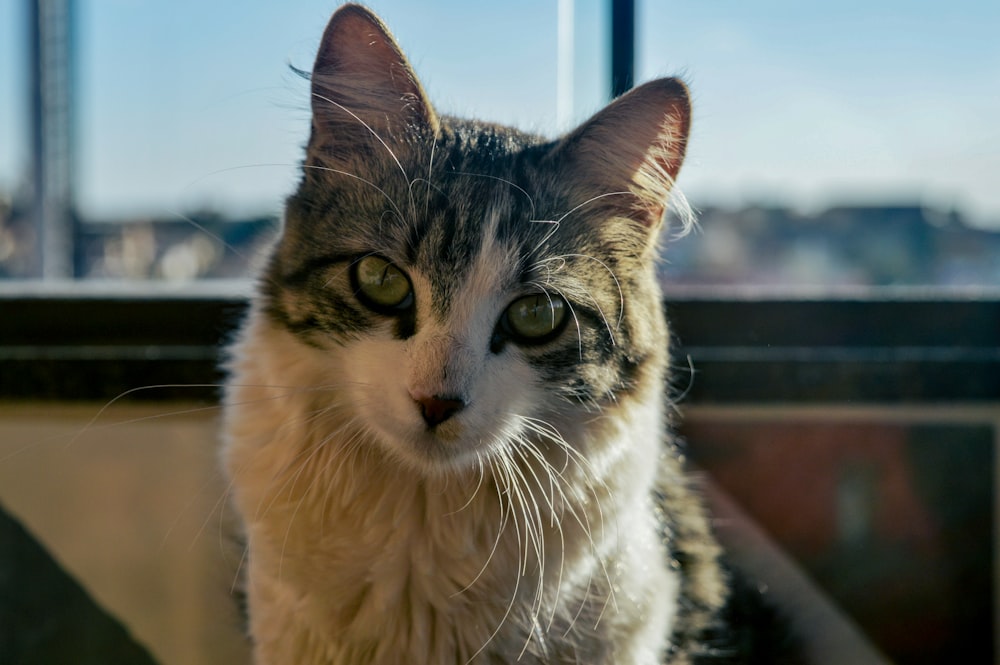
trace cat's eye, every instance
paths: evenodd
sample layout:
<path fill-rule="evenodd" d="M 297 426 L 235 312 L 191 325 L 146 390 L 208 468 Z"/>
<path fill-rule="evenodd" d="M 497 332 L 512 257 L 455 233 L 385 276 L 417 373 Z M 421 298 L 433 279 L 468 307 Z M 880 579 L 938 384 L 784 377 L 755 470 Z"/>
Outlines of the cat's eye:
<path fill-rule="evenodd" d="M 384 313 L 394 313 L 408 308 L 412 303 L 412 285 L 404 272 L 388 261 L 380 257 L 372 255 L 363 257 L 353 264 L 352 278 L 356 295 L 369 308 Z"/>
<path fill-rule="evenodd" d="M 557 336 L 563 329 L 567 316 L 567 305 L 560 296 L 542 293 L 517 298 L 505 311 L 502 320 L 502 326 L 514 341 L 523 344 L 538 344 L 546 342 Z"/>

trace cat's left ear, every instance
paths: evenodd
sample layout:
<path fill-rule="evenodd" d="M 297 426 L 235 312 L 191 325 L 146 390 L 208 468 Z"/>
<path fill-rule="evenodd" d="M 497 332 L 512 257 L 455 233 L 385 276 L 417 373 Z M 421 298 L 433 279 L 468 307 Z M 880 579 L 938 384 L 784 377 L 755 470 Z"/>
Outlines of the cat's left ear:
<path fill-rule="evenodd" d="M 374 140 L 393 142 L 413 131 L 437 134 L 438 119 L 420 83 L 399 46 L 381 20 L 366 7 L 348 3 L 337 10 L 328 23 L 319 48 L 311 77 L 313 124 L 309 151 L 333 152 L 347 151 Z"/>
<path fill-rule="evenodd" d="M 601 197 L 595 200 L 602 207 L 609 206 L 615 214 L 639 221 L 648 228 L 657 228 L 662 220 L 669 196 L 684 158 L 690 126 L 690 98 L 686 87 L 679 79 L 667 78 L 652 81 L 630 91 L 614 101 L 562 140 L 556 149 L 558 155 L 569 162 L 569 170 L 574 176 L 574 186 L 583 188 L 576 197 Z"/>

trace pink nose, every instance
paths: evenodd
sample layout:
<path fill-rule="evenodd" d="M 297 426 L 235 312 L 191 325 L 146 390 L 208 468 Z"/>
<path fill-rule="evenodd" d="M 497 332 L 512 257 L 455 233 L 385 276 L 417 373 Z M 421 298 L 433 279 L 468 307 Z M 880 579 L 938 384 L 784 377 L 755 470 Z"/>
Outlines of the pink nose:
<path fill-rule="evenodd" d="M 466 406 L 465 402 L 460 398 L 435 395 L 429 397 L 423 396 L 413 397 L 420 410 L 422 417 L 429 427 L 433 427 L 446 421 L 460 411 Z"/>

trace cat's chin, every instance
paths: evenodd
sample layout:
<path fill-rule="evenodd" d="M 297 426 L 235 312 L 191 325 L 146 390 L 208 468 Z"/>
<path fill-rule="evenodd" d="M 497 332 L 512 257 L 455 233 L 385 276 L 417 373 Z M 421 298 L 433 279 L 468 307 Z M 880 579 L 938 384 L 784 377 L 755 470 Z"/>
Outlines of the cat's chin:
<path fill-rule="evenodd" d="M 422 475 L 437 476 L 459 473 L 479 468 L 484 465 L 489 452 L 488 448 L 476 440 L 460 434 L 457 428 L 440 427 L 431 430 L 403 433 L 386 432 L 382 427 L 375 428 L 378 444 L 390 458 L 394 459 L 403 466 Z"/>

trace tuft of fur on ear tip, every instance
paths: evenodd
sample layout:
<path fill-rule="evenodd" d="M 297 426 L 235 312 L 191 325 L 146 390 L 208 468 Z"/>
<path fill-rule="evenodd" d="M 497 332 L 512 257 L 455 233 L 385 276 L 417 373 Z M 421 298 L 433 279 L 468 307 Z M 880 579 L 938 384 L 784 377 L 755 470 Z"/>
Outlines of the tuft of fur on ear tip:
<path fill-rule="evenodd" d="M 618 98 L 564 139 L 564 147 L 574 163 L 577 177 L 594 191 L 611 196 L 622 194 L 615 205 L 621 208 L 621 214 L 637 219 L 650 227 L 658 227 L 664 215 L 672 189 L 684 158 L 690 126 L 690 102 L 686 86 L 676 78 L 652 80 Z"/>

